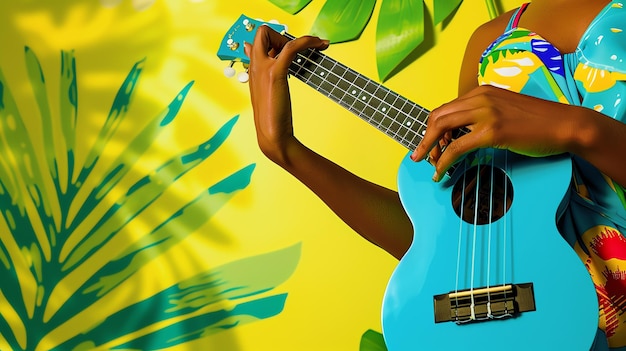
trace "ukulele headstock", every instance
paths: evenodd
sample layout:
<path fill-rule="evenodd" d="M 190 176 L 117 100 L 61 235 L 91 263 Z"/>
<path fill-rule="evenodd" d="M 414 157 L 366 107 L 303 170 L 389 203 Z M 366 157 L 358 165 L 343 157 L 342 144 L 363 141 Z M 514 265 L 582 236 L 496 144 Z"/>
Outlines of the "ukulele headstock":
<path fill-rule="evenodd" d="M 286 31 L 286 26 L 273 21 L 267 22 L 253 19 L 242 14 L 230 28 L 222 40 L 216 55 L 222 60 L 226 61 L 230 61 L 230 65 L 223 71 L 227 77 L 231 77 L 235 75 L 234 65 L 238 62 L 242 63 L 246 70 L 249 63 L 249 58 L 244 51 L 244 42 L 253 43 L 256 32 L 259 26 L 266 25 L 278 32 L 284 34 Z M 243 72 L 239 76 L 239 80 L 243 82 L 247 81 L 247 73 Z"/>

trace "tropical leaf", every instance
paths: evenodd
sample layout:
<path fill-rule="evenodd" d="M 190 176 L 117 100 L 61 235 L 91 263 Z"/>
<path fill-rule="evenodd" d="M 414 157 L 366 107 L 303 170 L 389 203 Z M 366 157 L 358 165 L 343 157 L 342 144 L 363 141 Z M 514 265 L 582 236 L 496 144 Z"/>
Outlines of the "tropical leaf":
<path fill-rule="evenodd" d="M 464 0 L 434 0 L 433 4 L 434 10 L 434 24 L 436 25 L 442 22 L 454 12 L 462 2 Z"/>
<path fill-rule="evenodd" d="M 61 193 L 67 192 L 72 175 L 75 159 L 74 151 L 76 136 L 76 128 L 78 116 L 78 99 L 76 75 L 76 62 L 73 51 L 62 51 L 61 58 L 60 93 L 66 95 L 67 99 L 59 99 L 60 107 L 60 114 L 65 117 L 60 121 L 61 125 L 61 134 L 59 139 L 64 141 L 66 152 L 60 152 L 57 158 L 57 169 L 59 173 L 59 184 Z"/>
<path fill-rule="evenodd" d="M 177 345 L 203 337 L 228 329 L 248 323 L 275 316 L 282 311 L 287 294 L 281 294 L 251 301 L 237 305 L 234 309 L 211 312 L 195 317 L 190 318 L 176 324 L 161 328 L 154 332 L 137 339 L 119 345 L 114 349 L 129 350 L 161 350 L 165 347 Z"/>
<path fill-rule="evenodd" d="M 57 350 L 81 349 L 98 347 L 148 350 L 159 349 L 172 346 L 256 320 L 270 317 L 282 312 L 287 294 L 281 294 L 265 297 L 250 301 L 250 297 L 267 293 L 288 279 L 294 271 L 300 255 L 300 243 L 284 249 L 266 254 L 246 258 L 216 268 L 211 272 L 203 273 L 171 286 L 144 300 L 116 312 L 84 334 L 80 334 L 58 346 Z M 144 329 L 149 330 L 156 325 L 165 323 L 167 327 L 159 327 L 147 333 L 138 331 L 134 325 L 126 321 L 140 316 L 151 324 L 145 324 Z M 223 308 L 224 304 L 230 304 L 235 301 L 240 302 L 233 308 Z"/>
<path fill-rule="evenodd" d="M 376 38 L 376 51 L 378 74 L 381 80 L 386 80 L 389 76 L 408 56 L 424 39 L 424 5 L 423 0 L 383 0 L 381 7 L 377 25 Z"/>
<path fill-rule="evenodd" d="M 377 62 L 379 77 L 382 81 L 386 80 L 394 70 L 398 70 L 402 62 L 423 42 L 425 33 L 435 29 L 425 27 L 424 0 L 383 0 L 378 19 L 376 44 Z M 325 2 L 312 27 L 311 34 L 328 39 L 334 43 L 356 40 L 366 27 L 374 10 L 376 0 L 335 0 Z M 433 0 L 434 12 L 434 25 L 438 25 L 453 14 L 464 0 Z M 310 1 L 268 0 L 291 14 L 295 14 L 308 5 Z M 500 12 L 496 0 L 484 0 L 491 19 L 498 16 Z"/>
<path fill-rule="evenodd" d="M 124 121 L 140 77 L 143 70 L 145 59 L 135 63 L 131 70 L 118 90 L 113 102 L 109 113 L 104 123 L 94 144 L 91 148 L 88 154 L 84 164 L 80 170 L 77 179 L 72 180 L 75 184 L 82 185 L 90 174 L 95 164 L 98 160 L 105 146 L 113 136 L 120 124 Z M 171 114 L 162 122 L 171 121 L 172 117 Z M 179 107 L 182 101 L 178 101 L 174 106 Z M 174 117 L 178 111 L 176 108 L 173 112 Z"/>
<path fill-rule="evenodd" d="M 221 145 L 230 133 L 238 117 L 235 117 L 225 124 L 211 139 L 200 145 L 184 151 L 180 154 L 162 164 L 132 185 L 127 192 L 119 199 L 103 214 L 95 212 L 99 219 L 97 224 L 83 236 L 83 230 L 77 230 L 75 235 L 70 237 L 61 251 L 60 259 L 65 262 L 64 271 L 78 263 L 93 249 L 106 243 L 107 239 L 141 212 L 152 203 L 172 184 L 179 178 L 208 157 Z M 86 200 L 80 202 L 82 206 L 77 215 L 74 225 L 78 227 L 79 223 L 89 215 L 94 215 L 94 210 L 100 199 L 118 184 L 122 177 L 128 173 L 141 151 L 147 137 L 155 134 L 155 129 L 164 122 L 173 111 L 177 112 L 180 105 L 175 108 L 170 107 L 150 123 L 146 129 L 138 134 L 137 138 L 130 142 L 127 150 L 136 151 L 126 153 L 113 162 L 102 181 L 92 189 Z M 188 84 L 178 96 L 183 99 L 190 86 Z M 171 103 L 179 105 L 178 98 Z M 115 215 L 121 212 L 126 215 Z"/>
<path fill-rule="evenodd" d="M 382 334 L 370 329 L 365 332 L 362 336 L 360 343 L 359 351 L 387 351 L 384 339 Z"/>
<path fill-rule="evenodd" d="M 334 43 L 356 40 L 359 37 L 369 21 L 375 6 L 376 0 L 336 0 L 334 1 L 327 1 L 322 8 L 315 21 L 311 30 L 312 34 L 329 40 Z"/>
<path fill-rule="evenodd" d="M 297 13 L 309 4 L 311 0 L 268 0 L 283 10 L 291 14 L 295 14 Z"/>
<path fill-rule="evenodd" d="M 62 143 L 59 138 L 55 138 L 54 131 L 58 129 L 52 120 L 46 89 L 44 74 L 38 59 L 30 48 L 25 47 L 25 60 L 30 82 L 38 109 L 40 113 L 43 138 L 43 153 L 45 165 L 41 170 L 48 168 L 49 174 L 58 185 L 58 176 L 55 153 L 58 144 L 59 149 L 63 149 Z M 51 184 L 44 177 L 36 180 L 42 183 L 40 189 L 44 190 L 42 203 L 46 205 L 47 210 L 56 212 L 56 208 L 52 208 L 56 203 L 57 197 L 53 189 L 50 188 Z M 57 216 L 52 216 L 51 220 L 56 220 L 57 229 L 60 224 Z"/>
<path fill-rule="evenodd" d="M 299 245 L 270 254 L 237 261 L 197 275 L 106 315 L 72 334 L 57 335 L 83 310 L 94 307 L 144 268 L 201 227 L 239 192 L 249 186 L 255 165 L 251 164 L 229 174 L 177 208 L 158 209 L 161 220 L 132 238 L 124 236 L 124 230 L 143 213 L 155 209 L 155 202 L 187 173 L 206 161 L 225 143 L 238 119 L 234 116 L 207 140 L 178 153 L 149 170 L 138 169 L 137 162 L 158 140 L 159 135 L 174 121 L 194 82 L 186 84 L 169 104 L 129 140 L 116 140 L 116 132 L 127 119 L 145 59 L 135 63 L 119 89 L 101 129 L 82 163 L 76 159 L 76 127 L 78 120 L 78 81 L 74 52 L 61 52 L 59 117 L 52 118 L 44 73 L 35 52 L 26 47 L 24 63 L 41 120 L 24 119 L 0 69 L 0 282 L 0 349 L 33 350 L 38 348 L 87 349 L 100 345 L 110 348 L 158 349 L 179 344 L 244 323 L 274 316 L 282 311 L 287 294 L 268 294 L 292 274 L 299 258 Z M 109 142 L 125 142 L 118 155 L 106 155 L 114 161 L 104 166 L 99 161 Z M 125 175 L 138 172 L 139 180 L 124 186 L 121 180 Z M 32 128 L 34 123 L 43 127 Z"/>

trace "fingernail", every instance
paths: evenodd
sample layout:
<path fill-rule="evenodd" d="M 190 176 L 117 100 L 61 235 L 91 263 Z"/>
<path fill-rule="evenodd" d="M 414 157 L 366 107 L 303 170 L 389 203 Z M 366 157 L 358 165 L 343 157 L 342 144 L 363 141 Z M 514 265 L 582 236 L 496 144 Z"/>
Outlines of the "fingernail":
<path fill-rule="evenodd" d="M 432 179 L 434 182 L 438 182 L 439 180 L 439 176 L 437 171 L 435 171 L 433 175 Z"/>

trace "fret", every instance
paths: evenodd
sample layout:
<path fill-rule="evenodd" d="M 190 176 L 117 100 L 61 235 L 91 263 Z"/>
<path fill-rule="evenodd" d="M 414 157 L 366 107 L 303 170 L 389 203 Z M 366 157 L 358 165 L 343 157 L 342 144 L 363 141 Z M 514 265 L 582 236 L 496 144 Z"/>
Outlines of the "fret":
<path fill-rule="evenodd" d="M 289 69 L 289 73 L 328 97 L 373 126 L 377 128 L 404 146 L 411 149 L 415 148 L 422 138 L 428 112 L 422 107 L 340 63 L 315 50 L 307 50 L 297 54 Z"/>
<path fill-rule="evenodd" d="M 400 141 L 404 146 L 407 142 L 407 135 L 412 134 L 410 135 L 414 135 L 415 134 L 410 132 L 412 132 L 410 128 L 411 127 L 411 123 L 408 118 L 406 119 L 405 119 L 404 123 L 401 123 L 399 128 L 397 132 L 397 140 L 401 140 Z"/>
<path fill-rule="evenodd" d="M 337 77 L 333 71 L 333 67 L 336 65 L 336 61 L 330 61 L 327 57 L 323 57 L 319 63 L 320 65 L 317 70 L 318 74 L 322 80 L 321 84 L 318 87 L 329 95 L 335 88 L 336 84 L 333 83 L 334 77 Z"/>
<path fill-rule="evenodd" d="M 313 61 L 308 57 L 302 56 L 303 57 L 299 57 L 299 68 L 300 68 L 297 73 L 297 76 L 304 81 L 307 82 L 310 77 L 313 76 L 313 72 L 311 68 L 316 66 L 316 63 Z M 309 55 L 313 53 L 313 51 L 309 51 Z"/>
<path fill-rule="evenodd" d="M 422 139 L 425 133 L 427 119 L 429 114 L 428 110 L 340 63 L 318 51 L 309 49 L 297 54 L 289 68 L 289 74 L 301 80 L 354 114 L 392 138 L 410 150 L 414 150 Z M 453 140 L 468 132 L 465 127 L 453 133 Z M 294 37 L 286 33 L 287 38 L 294 39 Z M 451 172 L 457 167 L 453 166 L 447 172 Z"/>
<path fill-rule="evenodd" d="M 391 121 L 390 125 L 388 129 L 389 133 L 388 134 L 393 138 L 397 140 L 398 133 L 399 129 L 400 131 L 401 125 L 398 120 L 391 120 Z"/>
<path fill-rule="evenodd" d="M 333 90 L 333 94 L 332 95 L 337 99 L 335 100 L 340 102 L 343 100 L 350 100 L 348 106 L 352 104 L 352 98 L 348 92 L 349 86 L 350 88 L 350 84 L 342 75 L 338 77 L 338 80 L 336 85 L 336 89 Z"/>
<path fill-rule="evenodd" d="M 402 122 L 402 127 L 399 133 L 399 137 L 405 142 L 403 143 L 408 143 L 409 138 L 414 138 L 415 132 L 414 134 L 413 125 L 419 121 L 414 117 L 415 115 L 419 116 L 419 113 L 422 109 L 416 105 L 412 105 L 409 113 L 407 114 Z"/>
<path fill-rule="evenodd" d="M 368 115 L 368 119 L 372 124 L 372 117 L 377 111 L 380 105 L 380 101 L 377 94 L 380 89 L 381 85 L 377 84 L 370 80 L 366 85 L 365 89 L 370 95 L 368 107 L 367 106 L 365 113 L 367 117 Z"/>
<path fill-rule="evenodd" d="M 412 108 L 415 106 L 409 102 L 411 101 L 405 100 L 405 103 L 402 109 L 403 112 L 408 115 L 409 113 L 410 115 Z"/>
<path fill-rule="evenodd" d="M 352 107 L 356 100 L 356 97 L 351 94 L 348 92 L 346 92 L 343 97 L 339 103 L 345 108 L 351 111 L 352 112 L 351 106 Z"/>
<path fill-rule="evenodd" d="M 381 111 L 377 110 L 373 112 L 370 118 L 372 123 L 378 126 L 380 126 L 383 120 L 389 118 Z"/>
<path fill-rule="evenodd" d="M 371 103 L 372 108 L 377 111 L 385 112 L 386 108 L 385 108 L 385 103 L 384 104 L 383 97 L 386 95 L 388 90 L 385 88 L 379 85 L 373 94 L 373 97 Z M 385 108 L 385 110 L 382 110 L 383 108 Z"/>
<path fill-rule="evenodd" d="M 344 96 L 341 103 L 345 108 L 358 115 L 360 111 L 355 105 L 360 95 L 360 87 L 355 86 L 354 82 L 355 82 L 357 78 L 357 74 L 353 71 L 342 65 L 340 66 L 345 69 L 341 73 L 341 78 L 339 88 L 344 91 Z"/>

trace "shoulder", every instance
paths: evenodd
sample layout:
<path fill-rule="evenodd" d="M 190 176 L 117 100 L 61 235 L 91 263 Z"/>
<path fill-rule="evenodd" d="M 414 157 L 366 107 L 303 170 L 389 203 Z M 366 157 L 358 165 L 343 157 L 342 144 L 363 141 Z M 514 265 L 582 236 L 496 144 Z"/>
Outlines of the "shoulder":
<path fill-rule="evenodd" d="M 464 94 L 476 86 L 477 82 L 476 77 L 478 64 L 483 53 L 492 43 L 504 33 L 511 18 L 515 10 L 515 8 L 481 25 L 474 30 L 467 44 L 462 64 L 459 86 L 459 95 Z"/>
<path fill-rule="evenodd" d="M 483 24 L 476 28 L 472 35 L 468 44 L 468 48 L 474 47 L 482 52 L 494 41 L 504 33 L 511 18 L 516 10 L 516 8 L 500 15 L 494 19 Z"/>

